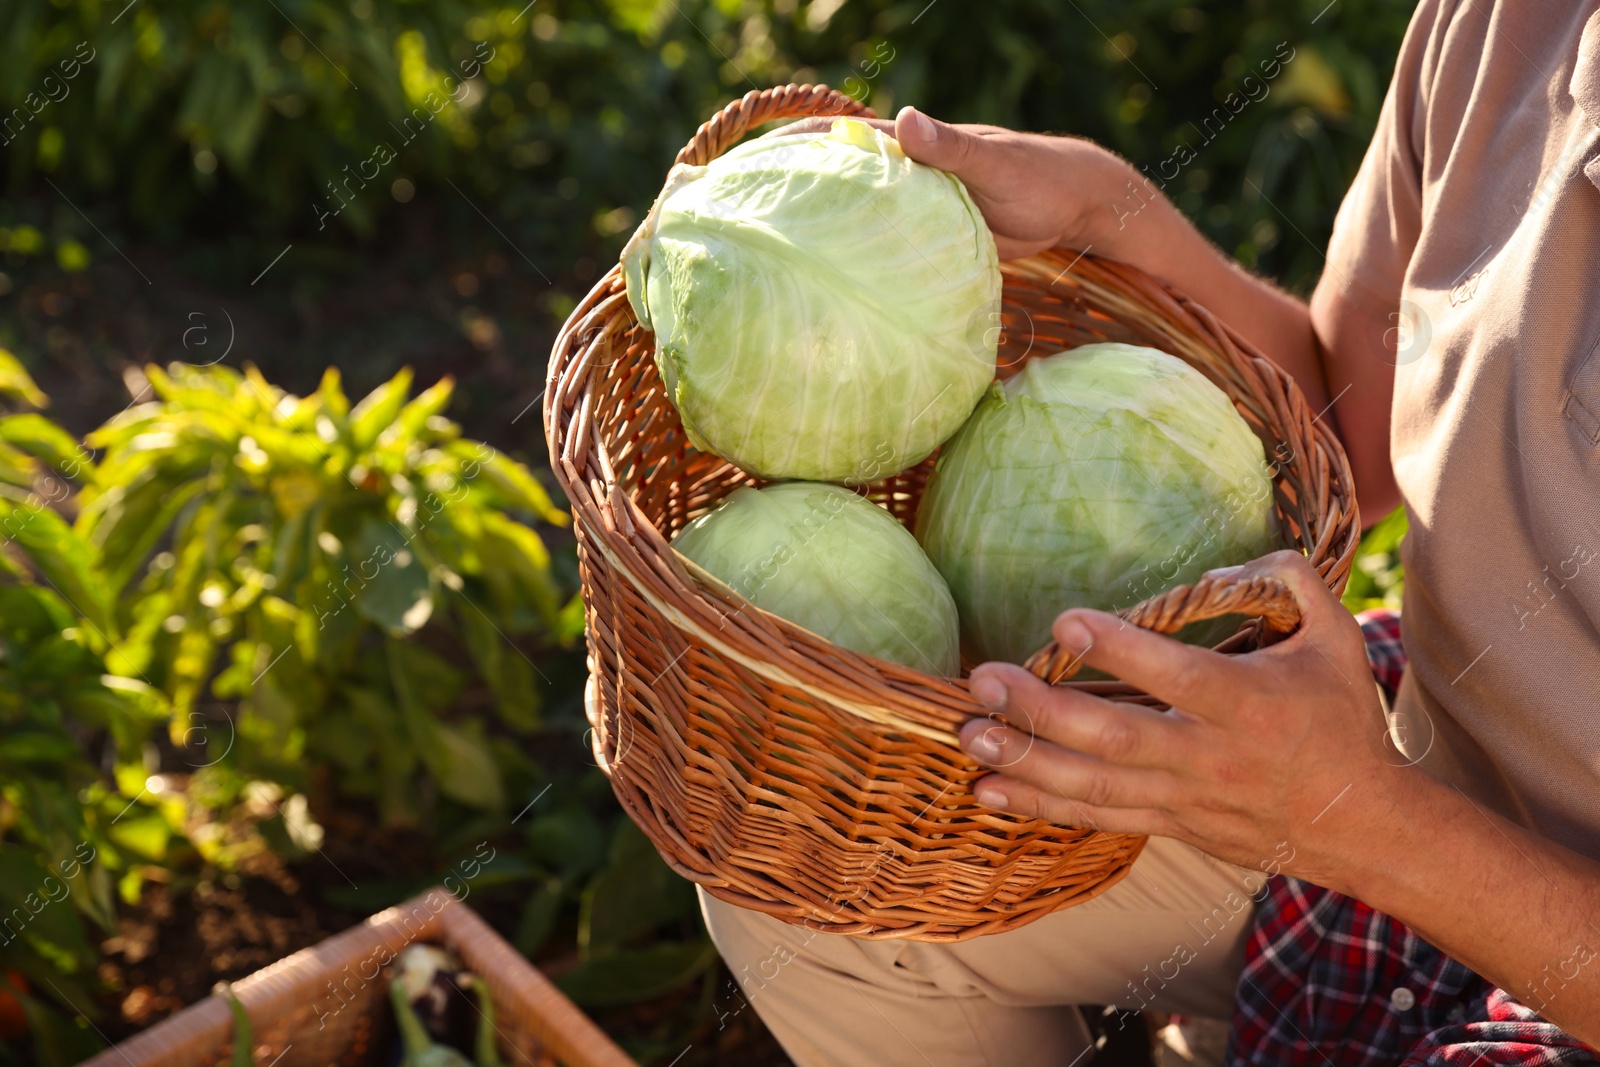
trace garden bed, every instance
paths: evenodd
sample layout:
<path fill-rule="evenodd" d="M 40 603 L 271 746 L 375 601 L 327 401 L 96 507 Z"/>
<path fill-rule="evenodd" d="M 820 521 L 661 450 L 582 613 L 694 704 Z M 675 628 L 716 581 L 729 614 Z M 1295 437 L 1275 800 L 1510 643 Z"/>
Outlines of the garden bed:
<path fill-rule="evenodd" d="M 218 981 L 235 981 L 361 921 L 361 915 L 328 903 L 325 892 L 349 885 L 335 868 L 362 882 L 393 878 L 408 867 L 397 862 L 406 835 L 375 833 L 368 827 L 365 835 L 331 837 L 324 853 L 292 867 L 273 853 L 263 853 L 232 873 L 208 878 L 185 890 L 158 884 L 147 885 L 139 905 L 123 910 L 117 934 L 105 942 L 100 974 L 109 987 L 101 1003 L 106 1015 L 99 1027 L 109 1041 L 119 1042 L 208 997 Z M 744 1067 L 782 1067 L 789 1062 L 753 1011 L 729 1016 L 720 1030 L 713 1018 L 685 1025 L 697 1012 L 702 988 L 697 984 L 641 1004 L 589 1010 L 592 1016 L 610 1036 L 628 1048 L 647 1048 L 679 1040 L 689 1049 L 678 1065 L 738 1064 Z M 473 902 L 486 919 L 505 933 L 514 928 L 517 916 L 516 900 L 491 896 Z M 533 961 L 546 973 L 557 978 L 577 962 L 569 950 L 551 952 Z M 430 857 L 414 851 L 410 870 L 427 869 Z M 727 990 L 732 977 L 719 966 L 716 987 Z"/>

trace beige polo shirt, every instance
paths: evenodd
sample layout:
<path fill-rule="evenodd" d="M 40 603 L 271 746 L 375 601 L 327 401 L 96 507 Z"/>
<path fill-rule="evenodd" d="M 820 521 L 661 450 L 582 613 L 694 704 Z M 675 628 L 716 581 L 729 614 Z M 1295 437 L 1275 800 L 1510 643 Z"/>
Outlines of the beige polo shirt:
<path fill-rule="evenodd" d="M 1408 31 L 1374 140 L 1338 216 L 1324 280 L 1394 327 L 1398 347 L 1390 443 L 1393 464 L 1411 524 L 1401 557 L 1407 570 L 1402 631 L 1410 662 L 1392 723 L 1405 756 L 1490 807 L 1571 848 L 1600 859 L 1600 3 L 1559 0 L 1423 0 Z"/>

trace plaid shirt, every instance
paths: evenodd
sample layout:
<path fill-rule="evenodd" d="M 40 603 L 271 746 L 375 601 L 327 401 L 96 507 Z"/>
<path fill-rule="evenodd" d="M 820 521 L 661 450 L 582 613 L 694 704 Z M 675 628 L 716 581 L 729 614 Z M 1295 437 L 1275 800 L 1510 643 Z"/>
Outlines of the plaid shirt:
<path fill-rule="evenodd" d="M 1225 1063 L 1230 1067 L 1480 1067 L 1600 1064 L 1594 1051 L 1417 936 L 1403 924 L 1349 897 L 1280 875 L 1270 880 L 1268 894 L 1256 911 L 1237 994 Z M 1372 610 L 1359 616 L 1375 678 L 1392 701 L 1405 667 L 1398 613 Z"/>

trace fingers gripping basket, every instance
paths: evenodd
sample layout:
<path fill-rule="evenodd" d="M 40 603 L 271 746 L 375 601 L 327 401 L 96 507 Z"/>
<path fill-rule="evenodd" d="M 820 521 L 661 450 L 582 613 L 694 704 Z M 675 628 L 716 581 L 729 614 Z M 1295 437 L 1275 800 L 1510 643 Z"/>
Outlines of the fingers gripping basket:
<path fill-rule="evenodd" d="M 689 444 L 653 363 L 653 336 L 637 325 L 614 267 L 573 312 L 554 345 L 544 407 L 553 467 L 573 506 L 587 620 L 589 679 L 586 696 L 595 752 L 621 803 L 676 871 L 723 899 L 816 928 L 868 937 L 952 941 L 1014 928 L 1103 891 L 1127 873 L 1145 838 L 1069 828 L 994 812 L 976 804 L 970 785 L 985 772 L 956 746 L 959 725 L 986 711 L 969 697 L 965 680 L 934 677 L 846 650 L 751 606 L 725 587 L 693 576 L 667 543 L 684 525 L 751 478 Z M 1030 358 L 1100 339 L 1150 345 L 1183 357 L 1227 392 L 1274 459 L 1277 508 L 1286 544 L 1301 548 L 1332 589 L 1342 590 L 1359 533 L 1350 474 L 1342 449 L 1287 376 L 1208 312 L 1133 268 L 1086 256 L 1052 252 L 1004 264 L 1002 377 Z M 1258 616 L 1218 648 L 1247 651 L 1263 639 L 1263 619 L 1286 631 L 1297 619 L 1292 601 L 1274 581 L 1211 581 L 1176 589 L 1124 613 L 1140 624 L 1170 633 L 1189 620 L 1233 612 Z M 677 159 L 703 165 L 764 121 L 815 114 L 871 114 L 825 86 L 791 86 L 745 95 L 703 126 Z M 868 488 L 872 496 L 909 526 L 932 464 L 930 460 Z M 1118 682 L 1067 682 L 1118 699 L 1154 704 L 1154 699 Z M 1043 678 L 1066 673 L 1048 648 L 1028 663 Z"/>

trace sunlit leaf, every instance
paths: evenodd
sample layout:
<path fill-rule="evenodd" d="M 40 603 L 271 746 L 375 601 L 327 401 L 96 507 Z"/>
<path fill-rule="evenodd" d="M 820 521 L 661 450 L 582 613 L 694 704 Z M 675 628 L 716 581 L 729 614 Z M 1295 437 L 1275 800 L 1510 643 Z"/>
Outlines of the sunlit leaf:
<path fill-rule="evenodd" d="M 90 547 L 57 513 L 45 506 L 21 507 L 0 499 L 0 533 L 26 550 L 44 579 L 88 621 L 103 640 L 114 639 L 117 630 L 110 608 L 110 591 L 97 568 Z"/>
<path fill-rule="evenodd" d="M 408 398 L 413 375 L 411 368 L 404 368 L 388 381 L 379 386 L 360 401 L 350 413 L 350 435 L 357 449 L 365 449 L 372 446 L 381 432 L 395 420 Z"/>
<path fill-rule="evenodd" d="M 136 805 L 124 816 L 108 827 L 108 836 L 121 847 L 145 859 L 158 861 L 164 858 L 172 830 L 165 817 L 158 810 Z"/>
<path fill-rule="evenodd" d="M 90 472 L 91 461 L 88 454 L 70 434 L 42 415 L 28 413 L 0 417 L 0 440 L 20 448 L 24 451 L 47 462 L 58 476 L 74 480 L 83 480 Z"/>
<path fill-rule="evenodd" d="M 0 345 L 0 396 L 19 401 L 35 408 L 46 407 L 49 402 L 48 398 L 39 388 L 14 354 Z"/>
<path fill-rule="evenodd" d="M 421 435 L 429 420 L 442 412 L 447 406 L 454 392 L 454 378 L 445 376 L 406 404 L 401 410 L 396 420 L 405 436 L 415 438 Z"/>
<path fill-rule="evenodd" d="M 318 396 L 322 402 L 325 413 L 331 421 L 331 426 L 341 432 L 346 431 L 350 412 L 348 400 L 343 392 L 340 371 L 335 367 L 329 367 L 324 372 L 318 390 Z"/>
<path fill-rule="evenodd" d="M 480 544 L 485 563 L 486 575 L 499 596 L 501 609 L 509 611 L 516 605 L 530 605 L 546 623 L 554 620 L 560 606 L 559 593 L 550 574 L 548 554 L 537 534 L 530 528 L 497 512 L 489 511 L 482 514 L 484 534 Z"/>

